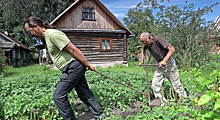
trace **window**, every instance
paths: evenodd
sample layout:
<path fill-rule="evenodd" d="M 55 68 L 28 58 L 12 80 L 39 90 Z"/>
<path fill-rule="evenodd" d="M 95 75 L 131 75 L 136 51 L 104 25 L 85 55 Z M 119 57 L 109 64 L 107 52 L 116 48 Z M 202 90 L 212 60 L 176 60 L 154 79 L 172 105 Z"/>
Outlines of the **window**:
<path fill-rule="evenodd" d="M 13 50 L 13 58 L 15 58 L 15 50 Z"/>
<path fill-rule="evenodd" d="M 82 15 L 82 20 L 90 20 L 95 21 L 95 12 L 94 8 L 84 7 L 83 6 Z"/>
<path fill-rule="evenodd" d="M 112 51 L 112 40 L 110 39 L 100 39 L 100 51 Z"/>
<path fill-rule="evenodd" d="M 18 59 L 20 59 L 20 50 L 18 50 Z"/>
<path fill-rule="evenodd" d="M 25 51 L 23 51 L 23 54 L 25 60 Z"/>

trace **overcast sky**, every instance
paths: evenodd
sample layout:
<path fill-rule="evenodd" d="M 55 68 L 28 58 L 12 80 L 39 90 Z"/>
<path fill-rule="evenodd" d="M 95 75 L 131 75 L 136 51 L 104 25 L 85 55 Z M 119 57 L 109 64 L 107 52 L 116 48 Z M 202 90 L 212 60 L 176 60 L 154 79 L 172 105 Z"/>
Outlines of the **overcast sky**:
<path fill-rule="evenodd" d="M 135 7 L 138 3 L 143 2 L 145 1 L 143 0 L 101 0 L 101 1 L 116 17 L 122 22 L 123 22 L 122 19 L 125 15 L 129 9 Z M 219 2 L 219 4 L 213 8 L 213 13 L 208 13 L 210 14 L 203 16 L 208 20 L 215 21 L 218 15 L 220 15 L 220 0 L 188 0 L 188 4 L 193 3 L 196 9 L 194 10 L 197 10 L 199 8 L 203 8 L 205 6 L 209 6 L 217 2 Z M 182 9 L 185 4 L 184 0 L 170 0 L 170 2 L 169 2 L 166 0 L 164 0 L 163 4 L 166 6 L 177 5 Z M 159 1 L 161 0 L 157 0 Z"/>

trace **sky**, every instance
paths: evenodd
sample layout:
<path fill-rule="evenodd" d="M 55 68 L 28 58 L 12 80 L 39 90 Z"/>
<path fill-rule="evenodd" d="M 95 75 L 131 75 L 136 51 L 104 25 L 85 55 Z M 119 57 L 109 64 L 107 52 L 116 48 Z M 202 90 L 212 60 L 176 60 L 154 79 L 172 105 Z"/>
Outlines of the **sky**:
<path fill-rule="evenodd" d="M 123 23 L 122 19 L 126 16 L 124 15 L 128 12 L 129 8 L 134 8 L 138 3 L 143 2 L 145 1 L 143 0 L 100 0 L 119 20 Z M 215 21 L 218 15 L 220 15 L 220 4 L 220 0 L 188 0 L 188 4 L 194 3 L 194 10 L 197 10 L 199 8 L 203 8 L 205 6 L 209 6 L 216 3 L 217 2 L 219 2 L 219 4 L 214 7 L 213 9 L 213 13 L 209 13 L 208 15 L 204 15 L 204 18 L 209 21 Z M 178 5 L 178 7 L 182 9 L 185 4 L 186 6 L 185 0 L 169 0 L 169 3 L 167 0 L 163 0 L 166 2 L 161 3 L 165 5 L 165 6 Z M 161 0 L 157 0 L 159 1 Z"/>

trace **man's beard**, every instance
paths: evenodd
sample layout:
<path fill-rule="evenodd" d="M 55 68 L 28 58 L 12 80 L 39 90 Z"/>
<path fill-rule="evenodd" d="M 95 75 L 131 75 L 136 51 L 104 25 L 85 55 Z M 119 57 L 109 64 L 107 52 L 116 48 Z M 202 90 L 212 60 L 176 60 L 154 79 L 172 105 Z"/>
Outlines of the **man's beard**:
<path fill-rule="evenodd" d="M 37 31 L 34 29 L 33 29 L 36 35 L 31 35 L 34 37 L 38 39 L 40 39 L 40 38 Z"/>
<path fill-rule="evenodd" d="M 34 37 L 38 39 L 40 37 L 38 36 L 32 35 L 32 37 Z"/>

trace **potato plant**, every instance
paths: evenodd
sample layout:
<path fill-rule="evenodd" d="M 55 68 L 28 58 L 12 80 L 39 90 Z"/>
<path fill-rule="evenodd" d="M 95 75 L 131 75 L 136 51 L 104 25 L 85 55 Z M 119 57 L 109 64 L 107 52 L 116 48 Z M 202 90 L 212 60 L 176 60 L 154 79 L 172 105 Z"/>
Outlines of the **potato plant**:
<path fill-rule="evenodd" d="M 118 108 L 126 112 L 127 106 L 137 101 L 145 103 L 138 115 L 134 116 L 129 115 L 125 118 L 129 120 L 158 119 L 178 119 L 182 120 L 187 119 L 210 119 L 212 118 L 219 119 L 219 111 L 220 107 L 219 102 L 219 69 L 220 64 L 215 64 L 215 67 L 195 68 L 185 71 L 179 70 L 181 82 L 188 95 L 186 102 L 176 101 L 178 99 L 177 95 L 172 88 L 168 80 L 164 79 L 163 92 L 168 101 L 166 105 L 167 106 L 150 108 L 148 105 L 148 99 L 143 97 L 143 95 L 101 75 L 92 71 L 86 71 L 86 77 L 91 90 L 104 110 L 105 114 L 110 117 L 106 119 L 117 119 L 119 120 L 126 119 L 118 115 L 112 115 L 112 108 Z M 2 85 L 1 90 L 1 97 L 4 110 L 4 118 L 12 120 L 31 120 L 40 119 L 44 120 L 55 119 L 59 120 L 62 119 L 53 101 L 53 93 L 62 73 L 49 71 L 50 70 L 42 72 L 35 71 L 39 74 L 22 72 L 27 74 L 4 78 L 1 82 Z M 119 81 L 143 92 L 147 92 L 146 72 L 144 68 L 136 67 L 132 66 L 128 67 L 117 65 L 113 68 L 107 68 L 105 69 L 97 68 L 98 71 Z M 73 102 L 79 98 L 78 97 L 74 89 L 68 96 L 70 103 L 75 110 L 78 106 Z M 150 67 L 149 74 L 150 88 L 151 100 L 155 99 L 151 87 L 151 82 L 153 75 L 153 71 Z M 85 111 L 90 110 L 84 105 L 79 106 Z M 212 68 L 212 71 L 207 71 L 206 68 Z M 77 111 L 73 111 L 77 114 Z M 41 70 L 43 69 L 37 68 Z"/>

